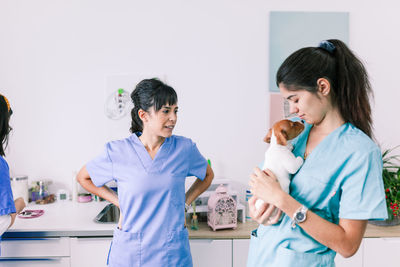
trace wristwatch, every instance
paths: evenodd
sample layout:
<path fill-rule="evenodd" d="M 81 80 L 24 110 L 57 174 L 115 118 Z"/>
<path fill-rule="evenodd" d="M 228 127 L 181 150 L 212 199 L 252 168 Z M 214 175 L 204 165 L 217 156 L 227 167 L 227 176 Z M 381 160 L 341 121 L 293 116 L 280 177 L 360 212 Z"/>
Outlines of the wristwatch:
<path fill-rule="evenodd" d="M 295 228 L 297 224 L 304 222 L 306 219 L 307 218 L 306 215 L 308 209 L 303 205 L 298 209 L 297 209 L 293 216 L 292 227 L 293 228 Z"/>

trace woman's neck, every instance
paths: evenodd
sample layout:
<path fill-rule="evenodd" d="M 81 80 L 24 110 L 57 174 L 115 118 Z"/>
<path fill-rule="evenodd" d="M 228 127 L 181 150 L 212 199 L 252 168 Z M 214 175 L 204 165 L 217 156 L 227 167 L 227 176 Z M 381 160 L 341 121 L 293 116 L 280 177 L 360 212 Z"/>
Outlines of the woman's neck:
<path fill-rule="evenodd" d="M 151 152 L 158 151 L 158 150 L 161 146 L 165 140 L 165 137 L 163 137 L 148 133 L 147 131 L 143 130 L 143 132 L 139 139 L 143 144 L 145 147 L 147 151 Z"/>
<path fill-rule="evenodd" d="M 336 108 L 335 108 L 330 111 L 326 113 L 324 117 L 320 122 L 313 125 L 313 129 L 314 133 L 318 133 L 320 134 L 327 135 L 345 123 L 345 122 L 340 113 Z"/>

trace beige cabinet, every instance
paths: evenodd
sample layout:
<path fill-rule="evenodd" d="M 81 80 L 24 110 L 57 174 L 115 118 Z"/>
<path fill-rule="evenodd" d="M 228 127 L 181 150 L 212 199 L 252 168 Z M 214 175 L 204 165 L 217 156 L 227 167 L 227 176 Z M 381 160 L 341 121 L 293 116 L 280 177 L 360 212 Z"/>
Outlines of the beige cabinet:
<path fill-rule="evenodd" d="M 44 267 L 48 266 L 61 267 L 70 267 L 70 239 L 67 237 L 61 237 L 59 238 L 40 238 L 18 239 L 6 239 L 2 240 L 1 245 L 0 267 Z"/>
<path fill-rule="evenodd" d="M 349 258 L 345 258 L 343 257 L 339 254 L 336 255 L 335 262 L 336 267 L 363 267 L 364 249 L 365 238 L 360 245 L 360 247 L 357 252 L 353 256 Z"/>
<path fill-rule="evenodd" d="M 203 239 L 190 239 L 190 246 L 193 262 L 193 266 L 198 267 L 232 267 L 232 239 L 223 240 Z"/>
<path fill-rule="evenodd" d="M 365 244 L 364 247 L 364 258 L 363 267 L 374 267 L 378 266 L 391 267 L 395 267 L 400 266 L 400 238 L 367 238 L 363 240 Z"/>
<path fill-rule="evenodd" d="M 233 267 L 242 267 L 246 266 L 247 262 L 248 252 L 250 243 L 250 239 L 233 239 L 232 247 L 233 261 Z"/>
<path fill-rule="evenodd" d="M 70 239 L 71 251 L 71 267 L 91 266 L 102 267 L 106 267 L 108 254 L 112 238 L 79 238 L 75 237 Z"/>

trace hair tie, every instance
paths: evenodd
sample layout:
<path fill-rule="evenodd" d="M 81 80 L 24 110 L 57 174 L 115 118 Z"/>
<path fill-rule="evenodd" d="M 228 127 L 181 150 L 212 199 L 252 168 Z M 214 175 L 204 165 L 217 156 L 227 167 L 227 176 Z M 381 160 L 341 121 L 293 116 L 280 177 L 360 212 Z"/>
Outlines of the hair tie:
<path fill-rule="evenodd" d="M 1 95 L 5 101 L 7 106 L 8 112 L 10 112 L 10 108 L 11 110 L 10 105 L 10 104 L 7 98 L 3 95 Z"/>
<path fill-rule="evenodd" d="M 325 41 L 321 41 L 318 47 L 323 49 L 330 53 L 331 54 L 333 54 L 336 48 L 331 42 L 324 40 Z"/>

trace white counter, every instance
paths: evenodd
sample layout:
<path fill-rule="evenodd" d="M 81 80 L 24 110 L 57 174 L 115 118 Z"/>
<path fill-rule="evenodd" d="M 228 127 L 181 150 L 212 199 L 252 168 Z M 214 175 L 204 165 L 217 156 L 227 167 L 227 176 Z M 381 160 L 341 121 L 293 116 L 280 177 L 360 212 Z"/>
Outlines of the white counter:
<path fill-rule="evenodd" d="M 100 223 L 93 221 L 96 216 L 109 202 L 100 202 L 78 203 L 67 201 L 65 202 L 58 202 L 50 204 L 40 205 L 31 204 L 25 209 L 44 209 L 44 214 L 38 218 L 26 219 L 17 218 L 13 226 L 7 232 L 3 234 L 3 238 L 30 238 L 53 237 L 112 237 L 114 228 L 116 227 L 116 223 Z M 189 239 L 249 239 L 251 231 L 258 227 L 254 221 L 248 223 L 239 223 L 236 229 L 229 229 L 214 231 L 205 223 L 200 223 L 199 226 L 200 229 L 196 231 L 189 229 Z"/>
<path fill-rule="evenodd" d="M 12 237 L 49 237 L 72 236 L 113 236 L 113 230 L 117 225 L 114 223 L 98 223 L 93 220 L 99 212 L 109 203 L 105 201 L 101 202 L 77 203 L 69 201 L 65 202 L 57 202 L 49 204 L 41 205 L 32 204 L 28 205 L 26 209 L 40 209 L 44 210 L 44 214 L 40 217 L 29 219 L 22 219 L 17 217 L 14 224 L 3 236 L 3 238 Z"/>

